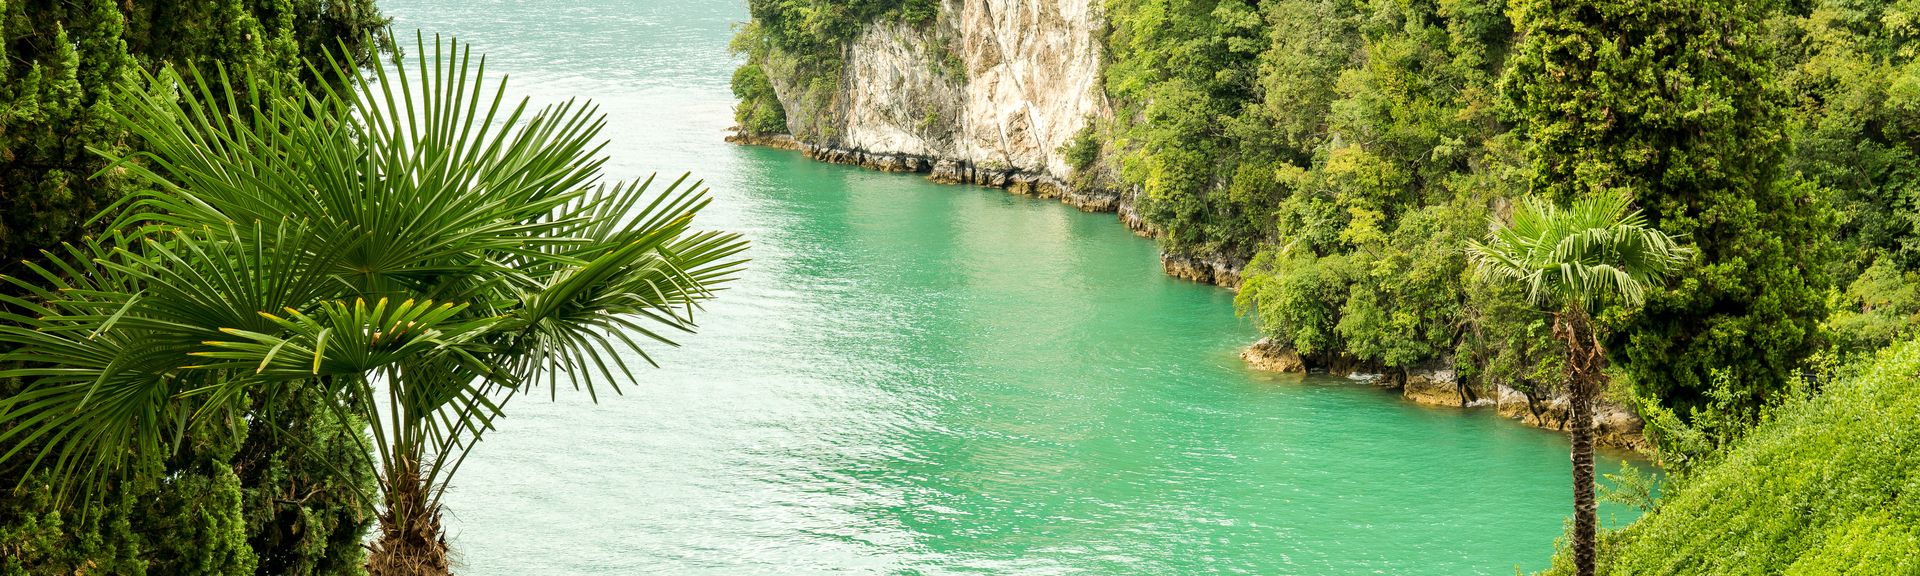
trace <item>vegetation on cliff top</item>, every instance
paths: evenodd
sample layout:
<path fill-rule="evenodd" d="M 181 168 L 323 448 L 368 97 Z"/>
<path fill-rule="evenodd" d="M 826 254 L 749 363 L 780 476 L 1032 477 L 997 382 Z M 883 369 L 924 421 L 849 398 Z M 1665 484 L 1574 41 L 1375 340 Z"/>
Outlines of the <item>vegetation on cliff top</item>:
<path fill-rule="evenodd" d="M 740 127 L 752 134 L 788 133 L 810 140 L 833 137 L 835 129 L 826 114 L 837 96 L 847 46 L 873 22 L 890 21 L 929 24 L 938 16 L 939 0 L 749 0 L 748 5 L 753 20 L 741 26 L 731 49 L 746 56 L 747 62 L 735 73 L 732 88 L 740 103 L 735 112 Z M 774 76 L 784 81 L 783 88 L 794 91 L 788 99 L 803 103 L 789 112 L 775 95 Z"/>

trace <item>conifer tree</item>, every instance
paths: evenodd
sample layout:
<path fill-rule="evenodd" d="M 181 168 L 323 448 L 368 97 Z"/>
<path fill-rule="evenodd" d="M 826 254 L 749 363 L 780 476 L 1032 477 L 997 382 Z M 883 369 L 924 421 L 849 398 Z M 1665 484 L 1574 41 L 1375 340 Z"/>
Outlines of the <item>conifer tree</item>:
<path fill-rule="evenodd" d="M 377 47 L 366 40 L 386 23 L 370 0 L 223 0 L 212 2 L 83 0 L 67 2 L 0 1 L 0 273 L 19 273 L 22 261 L 96 231 L 87 222 L 135 188 L 123 170 L 111 170 L 99 152 L 125 156 L 141 145 L 111 122 L 112 92 L 144 71 L 187 64 L 270 71 L 320 83 L 303 63 L 329 49 L 363 60 Z M 33 573 L 186 574 L 357 574 L 363 555 L 359 542 L 372 517 L 355 492 L 371 484 L 369 470 L 330 471 L 331 462 L 357 462 L 340 454 L 354 447 L 336 417 L 314 411 L 311 392 L 297 392 L 253 399 L 251 431 L 219 442 L 200 442 L 168 459 L 161 469 L 127 477 L 99 498 L 69 506 L 52 498 L 54 487 L 43 477 L 22 478 L 18 469 L 0 469 L 0 574 Z M 0 381 L 0 398 L 16 392 L 20 383 Z"/>
<path fill-rule="evenodd" d="M 1789 144 L 1775 74 L 1760 25 L 1771 6 L 1735 0 L 1614 1 L 1610 0 L 1520 0 L 1512 8 L 1524 38 L 1516 45 L 1503 86 L 1526 140 L 1532 190 L 1559 201 L 1626 191 L 1662 229 L 1686 239 L 1698 249 L 1692 262 L 1667 289 L 1653 292 L 1641 312 L 1603 317 L 1621 337 L 1610 347 L 1642 396 L 1660 400 L 1642 410 L 1673 410 L 1684 418 L 1711 405 L 1735 418 L 1748 419 L 1790 380 L 1820 342 L 1819 323 L 1828 313 L 1821 294 L 1829 282 L 1821 267 L 1833 218 L 1817 188 L 1782 173 Z"/>

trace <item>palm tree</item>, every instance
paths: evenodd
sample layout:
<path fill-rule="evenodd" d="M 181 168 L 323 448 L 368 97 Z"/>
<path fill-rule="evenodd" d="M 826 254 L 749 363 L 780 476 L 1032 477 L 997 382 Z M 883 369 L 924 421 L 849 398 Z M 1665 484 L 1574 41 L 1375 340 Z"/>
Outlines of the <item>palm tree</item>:
<path fill-rule="evenodd" d="M 1602 194 L 1575 202 L 1568 210 L 1534 198 L 1524 200 L 1505 225 L 1495 219 L 1487 243 L 1469 242 L 1468 255 L 1477 274 L 1482 280 L 1518 282 L 1524 286 L 1529 303 L 1549 311 L 1554 318 L 1553 336 L 1566 346 L 1566 376 L 1572 411 L 1570 428 L 1574 487 L 1574 554 L 1578 575 L 1592 576 L 1595 564 L 1596 510 L 1594 488 L 1592 403 L 1605 384 L 1605 353 L 1599 328 L 1593 322 L 1593 313 L 1608 304 L 1641 305 L 1648 287 L 1656 286 L 1685 263 L 1692 252 L 1668 235 L 1650 226 L 1642 213 L 1632 209 L 1624 195 Z"/>
<path fill-rule="evenodd" d="M 672 346 L 671 333 L 693 331 L 693 309 L 742 267 L 745 242 L 735 234 L 695 231 L 690 221 L 708 201 L 700 185 L 678 180 L 659 191 L 647 182 L 602 184 L 599 133 L 604 121 L 594 108 L 571 101 L 534 110 L 525 99 L 512 103 L 457 41 L 420 42 L 411 74 L 401 58 L 370 72 L 332 63 L 348 81 L 315 94 L 287 79 L 221 71 L 151 76 L 113 103 L 121 121 L 151 153 L 115 166 L 144 179 L 153 190 L 122 202 L 110 234 L 45 255 L 30 278 L 6 278 L 30 296 L 0 299 L 0 376 L 28 379 L 25 391 L 0 401 L 0 458 L 52 472 L 78 495 L 114 475 L 151 473 L 153 462 L 179 447 L 184 429 L 241 431 L 262 415 L 247 414 L 246 398 L 317 386 L 337 413 L 369 424 L 358 439 L 379 475 L 378 522 L 367 566 L 374 575 L 446 574 L 448 566 L 438 511 L 449 480 L 510 399 L 544 384 L 552 395 L 565 384 L 596 398 L 602 386 L 618 387 L 633 360 L 652 362 L 641 342 Z"/>

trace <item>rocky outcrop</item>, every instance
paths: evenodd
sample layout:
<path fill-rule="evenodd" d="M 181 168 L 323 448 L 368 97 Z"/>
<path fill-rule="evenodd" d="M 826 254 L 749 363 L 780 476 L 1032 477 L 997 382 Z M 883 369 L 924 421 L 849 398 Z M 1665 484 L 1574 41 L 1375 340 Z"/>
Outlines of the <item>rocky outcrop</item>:
<path fill-rule="evenodd" d="M 1409 370 L 1403 384 L 1403 396 L 1420 404 L 1469 408 L 1491 406 L 1499 415 L 1536 427 L 1560 431 L 1568 431 L 1571 415 L 1570 398 L 1562 394 L 1537 399 L 1506 385 L 1494 385 L 1491 390 L 1482 391 L 1460 383 L 1454 370 L 1442 367 Z M 1643 434 L 1644 422 L 1629 409 L 1614 402 L 1600 400 L 1596 402 L 1594 420 L 1597 445 L 1646 452 L 1652 447 Z"/>
<path fill-rule="evenodd" d="M 1560 431 L 1567 431 L 1572 407 L 1566 395 L 1537 398 L 1505 385 L 1493 385 L 1490 390 L 1463 384 L 1452 367 L 1441 365 L 1426 366 L 1381 374 L 1363 373 L 1353 361 L 1330 361 L 1311 365 L 1291 348 L 1267 338 L 1263 338 L 1240 353 L 1248 366 L 1256 370 L 1290 373 L 1325 372 L 1377 385 L 1400 388 L 1403 398 L 1421 405 L 1464 408 L 1491 407 L 1498 414 L 1530 426 Z M 1644 422 L 1627 407 L 1601 399 L 1596 405 L 1594 419 L 1597 445 L 1646 453 L 1651 451 L 1651 444 L 1644 435 Z"/>
<path fill-rule="evenodd" d="M 1465 407 L 1472 402 L 1470 391 L 1459 383 L 1456 372 L 1451 368 L 1422 368 L 1407 371 L 1401 383 L 1403 397 L 1422 405 Z"/>
<path fill-rule="evenodd" d="M 1163 268 L 1167 274 L 1179 278 L 1202 283 L 1212 284 L 1237 290 L 1245 263 L 1224 258 L 1179 254 L 1169 252 L 1162 255 Z"/>
<path fill-rule="evenodd" d="M 1557 395 L 1542 399 L 1533 397 L 1507 386 L 1502 385 L 1495 388 L 1492 403 L 1499 414 L 1531 426 L 1561 431 L 1568 431 L 1571 415 L 1571 403 L 1566 395 Z M 1603 399 L 1596 402 L 1594 420 L 1596 443 L 1601 446 L 1626 449 L 1642 452 L 1651 452 L 1651 444 L 1644 434 L 1644 421 L 1626 407 Z"/>
<path fill-rule="evenodd" d="M 1253 369 L 1272 372 L 1299 374 L 1304 374 L 1308 372 L 1307 366 L 1299 354 L 1293 348 L 1277 344 L 1269 338 L 1263 338 L 1242 351 L 1241 358 Z"/>
<path fill-rule="evenodd" d="M 1113 190 L 1073 186 L 1063 148 L 1094 119 L 1111 114 L 1100 81 L 1101 53 L 1096 33 L 1104 23 L 1095 3 L 1084 0 L 945 0 L 933 27 L 887 22 L 870 25 L 846 50 L 836 93 L 822 99 L 813 84 L 777 62 L 765 62 L 771 81 L 798 137 L 734 134 L 728 141 L 800 150 L 813 159 L 886 171 L 923 173 L 937 182 L 991 186 L 1042 199 L 1056 199 L 1085 211 L 1132 213 L 1125 197 Z"/>
<path fill-rule="evenodd" d="M 736 130 L 731 132 L 723 139 L 727 142 L 740 145 L 757 146 L 787 150 L 801 150 L 805 147 L 798 140 L 787 134 L 758 135 Z"/>

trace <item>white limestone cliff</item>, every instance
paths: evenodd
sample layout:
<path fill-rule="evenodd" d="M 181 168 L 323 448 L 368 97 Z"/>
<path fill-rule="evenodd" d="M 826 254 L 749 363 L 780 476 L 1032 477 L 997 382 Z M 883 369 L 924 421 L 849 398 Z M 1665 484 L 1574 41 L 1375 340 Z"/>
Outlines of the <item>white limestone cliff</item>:
<path fill-rule="evenodd" d="M 847 49 L 843 75 L 827 110 L 807 110 L 806 87 L 775 81 L 776 89 L 790 116 L 823 129 L 796 132 L 800 142 L 840 161 L 933 172 L 935 178 L 991 184 L 993 179 L 1065 181 L 1070 169 L 1060 150 L 1092 119 L 1110 113 L 1100 82 L 1101 49 L 1096 34 L 1104 26 L 1094 0 L 947 0 L 934 26 L 882 23 L 868 27 Z M 912 167 L 897 163 L 897 157 L 916 157 Z"/>

